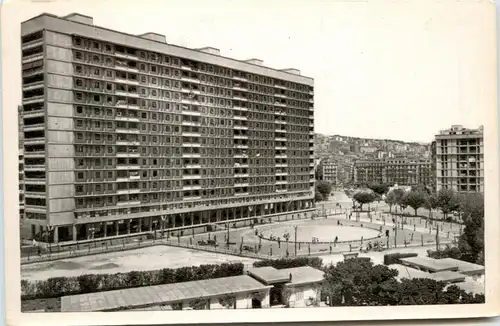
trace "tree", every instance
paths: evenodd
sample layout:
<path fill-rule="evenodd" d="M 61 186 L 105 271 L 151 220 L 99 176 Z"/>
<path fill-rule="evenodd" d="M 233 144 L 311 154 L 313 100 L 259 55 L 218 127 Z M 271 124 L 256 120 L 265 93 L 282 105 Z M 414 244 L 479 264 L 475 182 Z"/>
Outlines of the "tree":
<path fill-rule="evenodd" d="M 429 210 L 429 214 L 427 219 L 426 222 L 426 228 L 429 221 L 432 217 L 433 213 L 433 209 L 439 208 L 438 207 L 438 200 L 436 195 L 434 194 L 429 194 L 426 196 L 426 200 L 424 204 L 424 207 Z"/>
<path fill-rule="evenodd" d="M 375 200 L 376 196 L 374 193 L 365 191 L 361 191 L 354 194 L 353 199 L 360 204 L 360 210 L 362 210 L 363 205 L 366 204 L 373 202 Z"/>
<path fill-rule="evenodd" d="M 389 185 L 385 184 L 373 184 L 368 187 L 368 188 L 375 192 L 377 194 L 381 196 L 385 194 L 389 191 Z"/>
<path fill-rule="evenodd" d="M 423 191 L 419 190 L 414 190 L 416 191 L 411 190 L 413 191 L 406 192 L 402 198 L 402 202 L 406 205 L 412 207 L 415 211 L 415 216 L 417 216 L 417 212 L 419 208 L 420 208 L 425 204 L 426 200 L 426 195 Z"/>
<path fill-rule="evenodd" d="M 316 185 L 316 191 L 320 193 L 321 193 L 322 196 L 324 200 L 328 199 L 330 194 L 332 190 L 332 187 L 330 183 L 326 181 L 318 181 Z"/>
<path fill-rule="evenodd" d="M 383 265 L 375 265 L 370 261 L 355 259 L 351 259 L 337 263 L 335 266 L 331 265 L 325 268 L 325 281 L 323 291 L 325 295 L 329 297 L 329 306 L 336 306 L 344 305 L 349 306 L 358 306 L 373 305 L 377 306 L 384 305 L 395 304 L 392 293 L 396 291 L 397 287 L 397 282 L 395 278 L 398 274 L 398 272 Z"/>
<path fill-rule="evenodd" d="M 462 235 L 460 236 L 458 245 L 463 255 L 463 259 L 475 263 L 484 263 L 484 198 L 482 194 L 469 194 L 460 196 L 460 203 L 459 208 L 465 228 Z"/>
<path fill-rule="evenodd" d="M 324 200 L 323 196 L 319 191 L 315 191 L 315 202 L 320 202 Z"/>
<path fill-rule="evenodd" d="M 449 189 L 443 189 L 438 192 L 437 198 L 438 206 L 441 210 L 445 219 L 447 219 L 449 213 L 458 209 L 459 207 L 458 197 L 453 190 Z"/>

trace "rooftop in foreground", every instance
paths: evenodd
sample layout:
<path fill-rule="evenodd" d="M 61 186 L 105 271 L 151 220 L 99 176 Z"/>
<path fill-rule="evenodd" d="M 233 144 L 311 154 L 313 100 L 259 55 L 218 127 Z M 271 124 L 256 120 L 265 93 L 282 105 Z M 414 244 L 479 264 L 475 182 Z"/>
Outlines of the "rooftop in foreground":
<path fill-rule="evenodd" d="M 449 271 L 457 271 L 458 267 L 457 265 L 448 261 L 443 261 L 438 259 L 434 259 L 427 257 L 423 257 L 417 256 L 419 257 L 402 258 L 400 259 L 403 264 L 417 267 L 424 270 L 432 272 Z"/>
<path fill-rule="evenodd" d="M 269 288 L 247 275 L 242 275 L 238 276 L 218 278 L 198 281 L 194 281 L 161 285 L 156 286 L 142 287 L 70 296 L 61 297 L 61 312 L 76 312 L 109 311 L 126 307 L 130 308 L 141 307 L 177 302 L 199 298 L 205 298 L 214 297 L 226 294 L 231 294 L 258 291 Z"/>

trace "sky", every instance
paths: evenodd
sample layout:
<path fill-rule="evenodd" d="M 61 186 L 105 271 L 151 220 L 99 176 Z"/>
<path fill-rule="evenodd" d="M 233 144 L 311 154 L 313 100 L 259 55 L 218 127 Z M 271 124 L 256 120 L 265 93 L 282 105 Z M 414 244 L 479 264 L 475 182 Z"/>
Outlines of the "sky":
<path fill-rule="evenodd" d="M 154 32 L 166 35 L 168 43 L 194 48 L 209 46 L 219 48 L 223 56 L 239 59 L 260 58 L 265 65 L 275 69 L 298 68 L 302 74 L 315 79 L 315 132 L 327 134 L 338 134 L 357 137 L 394 139 L 407 141 L 430 142 L 440 130 L 457 123 L 473 129 L 483 124 L 491 115 L 492 101 L 496 93 L 496 72 L 494 32 L 494 5 L 486 1 L 436 1 L 418 0 L 384 1 L 256 0 L 181 0 L 144 0 L 137 2 L 126 0 L 70 0 L 48 1 L 9 0 L 5 3 L 2 12 L 3 41 L 8 50 L 2 59 L 9 70 L 9 85 L 20 85 L 20 22 L 44 12 L 60 15 L 77 12 L 93 17 L 96 25 L 132 34 Z M 13 108 L 20 103 L 21 94 L 20 86 L 11 89 Z"/>

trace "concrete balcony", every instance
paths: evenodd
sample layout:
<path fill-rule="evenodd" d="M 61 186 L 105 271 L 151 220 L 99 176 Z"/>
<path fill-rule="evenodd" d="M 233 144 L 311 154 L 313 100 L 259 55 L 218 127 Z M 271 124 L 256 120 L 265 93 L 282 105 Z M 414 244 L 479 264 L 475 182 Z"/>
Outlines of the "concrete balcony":
<path fill-rule="evenodd" d="M 138 85 L 140 84 L 138 80 L 134 80 L 121 78 L 115 78 L 115 82 L 117 83 L 121 83 L 131 85 Z"/>
<path fill-rule="evenodd" d="M 200 116 L 203 114 L 200 112 L 198 112 L 186 110 L 182 110 L 182 114 L 192 116 Z"/>
<path fill-rule="evenodd" d="M 22 58 L 22 62 L 23 64 L 28 63 L 39 60 L 42 60 L 44 55 L 43 52 L 39 52 L 41 53 L 38 53 L 28 56 Z"/>
<path fill-rule="evenodd" d="M 275 174 L 277 175 L 275 176 L 286 176 L 290 175 L 286 172 L 280 172 Z"/>
<path fill-rule="evenodd" d="M 282 120 L 274 120 L 274 123 L 277 124 L 287 124 L 287 122 Z"/>
<path fill-rule="evenodd" d="M 274 96 L 277 97 L 284 98 L 288 98 L 285 94 L 277 93 L 275 93 Z"/>
<path fill-rule="evenodd" d="M 196 84 L 200 83 L 200 80 L 196 78 L 188 77 L 184 77 L 180 78 L 184 81 L 189 82 Z"/>
<path fill-rule="evenodd" d="M 131 97 L 138 98 L 139 96 L 139 94 L 137 93 L 128 92 L 124 91 L 115 91 L 115 95 L 120 96 Z"/>
<path fill-rule="evenodd" d="M 245 77 L 233 76 L 233 79 L 236 80 L 243 81 L 247 81 L 247 78 Z"/>
<path fill-rule="evenodd" d="M 200 190 L 202 188 L 201 185 L 193 185 L 191 186 L 183 186 L 182 189 L 185 190 Z"/>
<path fill-rule="evenodd" d="M 201 175 L 185 175 L 185 173 L 182 177 L 183 180 L 187 180 L 200 179 L 202 178 Z"/>
<path fill-rule="evenodd" d="M 233 90 L 243 91 L 247 92 L 248 90 L 248 89 L 243 87 L 237 86 L 233 86 Z"/>
<path fill-rule="evenodd" d="M 140 165 L 117 165 L 116 168 L 118 170 L 135 170 L 140 169 Z"/>
<path fill-rule="evenodd" d="M 43 117 L 45 116 L 45 112 L 42 108 L 42 110 L 31 111 L 25 112 L 22 113 L 23 118 Z"/>
<path fill-rule="evenodd" d="M 248 136 L 244 135 L 234 135 L 233 138 L 236 139 L 248 139 Z"/>
<path fill-rule="evenodd" d="M 277 137 L 276 136 L 275 141 L 287 141 L 287 138 L 281 137 Z"/>
<path fill-rule="evenodd" d="M 287 133 L 287 131 L 283 129 L 275 129 L 275 132 L 278 133 Z"/>
<path fill-rule="evenodd" d="M 200 158 L 201 156 L 201 154 L 197 153 L 183 153 L 182 155 L 183 159 L 184 157 L 187 158 Z"/>
<path fill-rule="evenodd" d="M 23 43 L 22 46 L 22 50 L 24 50 L 32 48 L 43 45 L 44 41 L 43 38 L 41 38 L 39 39 L 33 40 L 29 42 Z"/>
<path fill-rule="evenodd" d="M 116 65 L 115 64 L 114 69 L 127 72 L 131 72 L 138 73 L 139 71 L 139 69 L 127 66 L 121 65 Z"/>
<path fill-rule="evenodd" d="M 183 197 L 183 200 L 187 201 L 198 200 L 202 199 L 202 197 L 200 196 L 192 196 L 188 197 Z"/>
<path fill-rule="evenodd" d="M 275 155 L 276 158 L 287 158 L 287 155 L 285 154 L 278 154 L 280 155 Z"/>
<path fill-rule="evenodd" d="M 140 193 L 140 189 L 120 189 L 122 190 L 117 190 L 117 194 L 136 194 Z"/>
<path fill-rule="evenodd" d="M 34 89 L 43 88 L 45 84 L 44 85 L 44 81 L 39 81 L 37 82 L 32 83 L 24 85 L 23 86 L 23 91 L 33 90 Z"/>
<path fill-rule="evenodd" d="M 237 120 L 245 120 L 245 121 L 249 119 L 245 116 L 238 116 L 236 115 L 232 117 L 234 118 L 232 119 Z"/>
<path fill-rule="evenodd" d="M 46 179 L 44 178 L 25 178 L 24 183 L 25 185 L 30 184 L 37 185 L 41 185 L 46 183 Z"/>
<path fill-rule="evenodd" d="M 24 105 L 29 104 L 41 102 L 43 102 L 45 98 L 44 95 L 39 95 L 41 96 L 31 97 L 27 99 L 23 99 L 22 102 Z"/>
<path fill-rule="evenodd" d="M 127 134 L 131 133 L 138 134 L 140 132 L 139 129 L 130 129 L 116 128 L 116 133 L 123 133 Z"/>
<path fill-rule="evenodd" d="M 234 125 L 233 128 L 235 129 L 244 130 L 248 130 L 248 126 Z"/>
<path fill-rule="evenodd" d="M 183 142 L 182 147 L 201 147 L 201 144 L 199 143 L 184 143 Z"/>
<path fill-rule="evenodd" d="M 191 132 L 182 132 L 181 134 L 182 136 L 191 137 L 201 137 L 201 133 L 197 132 L 199 133 Z"/>
<path fill-rule="evenodd" d="M 127 145 L 138 146 L 140 145 L 140 141 L 135 141 L 121 140 L 117 140 L 116 143 L 116 145 Z"/>
<path fill-rule="evenodd" d="M 249 194 L 249 192 L 244 192 L 240 193 L 236 193 L 233 195 L 239 197 L 242 196 L 248 196 Z"/>
<path fill-rule="evenodd" d="M 235 173 L 234 176 L 236 178 L 245 178 L 249 177 L 249 174 L 247 173 L 241 174 Z"/>
<path fill-rule="evenodd" d="M 236 105 L 232 107 L 234 108 L 233 109 L 239 110 L 242 111 L 248 111 L 248 108 Z"/>
<path fill-rule="evenodd" d="M 282 193 L 287 192 L 287 189 L 276 189 L 277 194 L 278 193 Z"/>
<path fill-rule="evenodd" d="M 234 148 L 247 149 L 248 149 L 248 145 L 235 145 Z"/>
<path fill-rule="evenodd" d="M 287 147 L 285 146 L 277 146 L 276 145 L 275 150 L 287 150 Z"/>
<path fill-rule="evenodd" d="M 249 185 L 249 183 L 247 182 L 243 182 L 245 183 L 235 183 L 234 186 L 241 187 L 248 187 Z"/>
<path fill-rule="evenodd" d="M 132 157 L 137 158 L 135 157 L 140 157 L 140 153 L 138 152 L 134 152 L 130 153 L 117 153 L 116 156 L 119 157 Z"/>
<path fill-rule="evenodd" d="M 288 167 L 288 164 L 286 163 L 278 163 L 280 164 L 275 164 L 275 167 Z"/>
<path fill-rule="evenodd" d="M 140 205 L 141 203 L 141 201 L 119 201 L 121 202 L 117 202 L 117 206 L 125 206 Z"/>
<path fill-rule="evenodd" d="M 274 183 L 279 184 L 286 184 L 289 182 L 285 180 L 279 180 Z"/>
<path fill-rule="evenodd" d="M 25 151 L 24 154 L 25 158 L 44 158 L 45 156 L 45 151 Z"/>
<path fill-rule="evenodd" d="M 39 198 L 42 199 L 46 198 L 46 192 L 41 192 L 29 191 L 25 191 L 25 197 L 35 198 Z"/>
<path fill-rule="evenodd" d="M 232 97 L 236 100 L 244 101 L 248 101 L 249 100 L 245 97 L 239 96 L 234 96 Z"/>
<path fill-rule="evenodd" d="M 43 144 L 45 143 L 45 138 L 43 137 L 39 137 L 41 138 L 36 138 L 24 139 L 23 143 L 26 145 L 30 145 Z"/>
<path fill-rule="evenodd" d="M 45 123 L 38 123 L 40 124 L 28 125 L 24 125 L 24 131 L 44 130 L 45 126 Z"/>
<path fill-rule="evenodd" d="M 183 167 L 188 168 L 200 168 L 202 167 L 201 164 L 187 164 Z"/>
<path fill-rule="evenodd" d="M 184 121 L 183 122 L 182 120 L 182 125 L 189 126 L 201 126 L 201 122 Z"/>
<path fill-rule="evenodd" d="M 25 165 L 24 167 L 24 171 L 44 171 L 46 169 L 45 165 Z"/>

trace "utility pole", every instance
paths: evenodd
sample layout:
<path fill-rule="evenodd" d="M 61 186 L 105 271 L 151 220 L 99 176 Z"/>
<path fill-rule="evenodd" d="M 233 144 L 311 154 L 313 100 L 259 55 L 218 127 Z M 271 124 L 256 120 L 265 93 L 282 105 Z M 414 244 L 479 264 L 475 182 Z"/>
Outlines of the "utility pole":
<path fill-rule="evenodd" d="M 294 226 L 294 246 L 295 256 L 297 256 L 297 226 Z"/>

